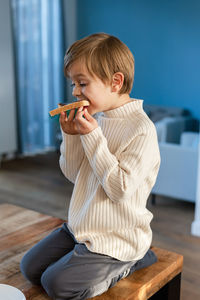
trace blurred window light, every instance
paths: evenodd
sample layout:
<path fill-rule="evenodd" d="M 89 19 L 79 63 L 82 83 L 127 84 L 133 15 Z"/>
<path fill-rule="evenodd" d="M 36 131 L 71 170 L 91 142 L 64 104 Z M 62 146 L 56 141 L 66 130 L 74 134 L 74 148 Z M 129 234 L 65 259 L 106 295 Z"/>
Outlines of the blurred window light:
<path fill-rule="evenodd" d="M 57 106 L 57 103 L 62 102 L 64 91 L 63 59 L 64 53 L 62 3 L 60 0 L 11 0 L 11 11 L 13 23 L 13 32 L 15 56 L 17 97 L 18 116 L 19 126 L 20 149 L 23 154 L 32 154 L 50 150 L 56 148 L 56 132 L 58 125 L 49 118 L 48 111 Z"/>

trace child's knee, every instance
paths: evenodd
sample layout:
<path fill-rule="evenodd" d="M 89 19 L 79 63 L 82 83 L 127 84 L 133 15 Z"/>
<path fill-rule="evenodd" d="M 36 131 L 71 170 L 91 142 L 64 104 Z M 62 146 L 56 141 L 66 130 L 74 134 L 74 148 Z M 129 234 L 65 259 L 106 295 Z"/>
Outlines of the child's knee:
<path fill-rule="evenodd" d="M 25 278 L 35 285 L 40 285 L 40 276 L 39 278 L 37 270 L 37 266 L 36 262 L 33 262 L 29 253 L 29 252 L 25 254 L 20 263 L 20 269 Z"/>
<path fill-rule="evenodd" d="M 81 290 L 81 286 L 77 284 L 76 288 L 73 286 L 68 282 L 66 277 L 62 275 L 47 269 L 42 275 L 41 280 L 41 284 L 44 289 L 49 296 L 50 297 L 54 299 L 64 299 L 68 300 L 79 299 L 85 300 L 83 299 L 88 299 L 88 293 L 89 289 L 85 289 Z"/>
<path fill-rule="evenodd" d="M 41 284 L 42 286 L 50 297 L 54 299 L 56 299 L 60 297 L 62 292 L 62 289 L 60 279 L 55 272 L 52 272 L 47 269 L 42 275 L 41 278 Z"/>

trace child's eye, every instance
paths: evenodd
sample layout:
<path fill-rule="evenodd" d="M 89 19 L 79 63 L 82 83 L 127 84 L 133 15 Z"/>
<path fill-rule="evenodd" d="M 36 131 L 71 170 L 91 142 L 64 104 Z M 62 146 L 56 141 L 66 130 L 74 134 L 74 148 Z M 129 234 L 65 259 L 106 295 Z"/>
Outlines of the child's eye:
<path fill-rule="evenodd" d="M 79 83 L 78 86 L 83 87 L 87 86 L 86 85 L 86 83 Z M 75 83 L 71 83 L 71 87 L 74 88 L 76 84 Z"/>

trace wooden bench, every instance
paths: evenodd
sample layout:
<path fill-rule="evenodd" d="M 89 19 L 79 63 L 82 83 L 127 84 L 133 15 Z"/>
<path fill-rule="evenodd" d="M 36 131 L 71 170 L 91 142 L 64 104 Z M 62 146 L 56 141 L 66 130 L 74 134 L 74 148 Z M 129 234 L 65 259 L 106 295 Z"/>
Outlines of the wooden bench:
<path fill-rule="evenodd" d="M 0 283 L 9 284 L 18 288 L 23 291 L 27 300 L 47 300 L 51 299 L 46 294 L 42 288 L 31 285 L 22 275 L 19 268 L 19 263 L 25 252 L 32 246 L 54 229 L 62 224 L 63 220 L 23 208 L 7 204 L 0 204 Z M 132 274 L 118 283 L 112 288 L 102 295 L 91 298 L 94 300 L 134 300 L 132 299 L 143 300 L 150 299 L 154 300 L 158 299 L 167 300 L 176 300 L 180 299 L 180 290 L 181 274 L 183 262 L 183 256 L 179 254 L 155 247 L 151 247 L 158 257 L 158 262 L 146 268 L 137 271 Z"/>

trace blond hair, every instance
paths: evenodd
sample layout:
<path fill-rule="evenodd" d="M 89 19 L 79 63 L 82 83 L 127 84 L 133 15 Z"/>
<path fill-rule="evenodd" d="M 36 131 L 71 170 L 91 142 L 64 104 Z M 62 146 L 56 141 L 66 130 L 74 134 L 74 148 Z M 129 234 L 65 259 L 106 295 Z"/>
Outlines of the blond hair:
<path fill-rule="evenodd" d="M 134 75 L 134 59 L 133 55 L 128 47 L 121 41 L 117 38 L 111 35 L 103 33 L 96 33 L 81 39 L 72 44 L 66 52 L 64 59 L 64 73 L 66 77 L 70 77 L 68 73 L 71 66 L 74 62 L 79 60 L 84 63 L 89 73 L 93 78 L 95 74 L 99 78 L 105 83 L 111 83 L 113 75 L 117 72 L 122 72 L 124 76 L 124 80 L 123 85 L 119 93 L 121 94 L 130 93 L 133 85 Z"/>

